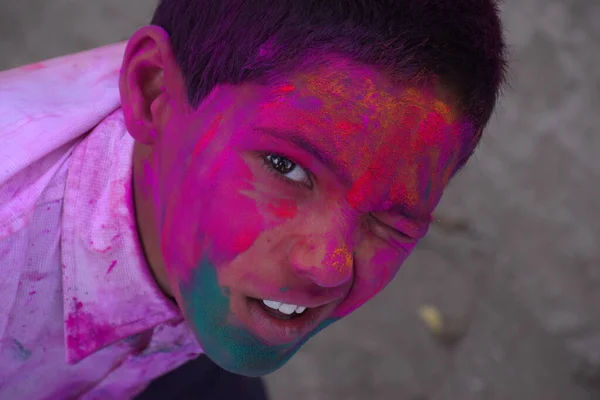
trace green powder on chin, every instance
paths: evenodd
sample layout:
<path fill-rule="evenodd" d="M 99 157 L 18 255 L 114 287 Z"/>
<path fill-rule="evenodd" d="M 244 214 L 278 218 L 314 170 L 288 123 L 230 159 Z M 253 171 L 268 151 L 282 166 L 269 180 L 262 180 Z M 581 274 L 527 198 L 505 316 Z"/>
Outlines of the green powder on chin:
<path fill-rule="evenodd" d="M 228 320 L 230 309 L 227 287 L 222 291 L 218 283 L 216 268 L 209 261 L 203 261 L 196 268 L 189 282 L 180 284 L 184 311 L 187 319 L 192 325 L 201 345 L 208 356 L 221 367 L 231 372 L 248 376 L 261 376 L 274 371 L 284 365 L 309 338 L 338 319 L 328 319 L 322 323 L 312 332 L 299 342 L 291 345 L 271 346 L 260 341 L 244 328 L 232 325 Z"/>

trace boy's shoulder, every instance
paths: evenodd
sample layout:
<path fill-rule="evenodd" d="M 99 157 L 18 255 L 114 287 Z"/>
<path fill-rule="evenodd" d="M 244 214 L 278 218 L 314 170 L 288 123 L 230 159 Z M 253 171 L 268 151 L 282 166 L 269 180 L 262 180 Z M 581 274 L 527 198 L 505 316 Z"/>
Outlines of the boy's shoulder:
<path fill-rule="evenodd" d="M 67 151 L 68 144 L 76 141 L 120 106 L 118 83 L 119 71 L 126 43 L 120 43 L 0 72 L 0 239 L 22 225 L 26 212 L 32 208 L 44 186 L 43 181 L 50 178 L 46 167 L 58 154 L 57 150 L 63 148 Z"/>
<path fill-rule="evenodd" d="M 22 164 L 17 160 L 25 158 L 21 152 L 26 150 L 30 159 L 40 152 L 36 149 L 48 149 L 45 145 L 58 147 L 91 128 L 112 111 L 121 106 L 118 87 L 120 68 L 126 43 L 120 43 L 52 59 L 5 71 L 0 71 L 0 135 L 1 151 L 11 158 L 10 162 L 0 159 L 4 165 Z M 0 168 L 0 184 L 7 179 L 5 168 Z"/>

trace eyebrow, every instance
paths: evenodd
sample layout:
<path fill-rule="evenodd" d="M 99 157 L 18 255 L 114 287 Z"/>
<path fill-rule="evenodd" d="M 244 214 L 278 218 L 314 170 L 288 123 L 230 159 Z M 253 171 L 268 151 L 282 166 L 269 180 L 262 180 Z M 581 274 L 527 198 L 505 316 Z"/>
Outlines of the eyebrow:
<path fill-rule="evenodd" d="M 296 131 L 292 131 L 268 127 L 257 127 L 253 130 L 261 134 L 265 134 L 287 142 L 305 151 L 315 158 L 324 165 L 338 177 L 346 186 L 350 187 L 352 184 L 352 178 L 349 171 L 346 168 L 342 167 L 340 163 L 335 160 L 330 151 L 327 151 L 322 148 L 316 143 L 301 133 Z"/>

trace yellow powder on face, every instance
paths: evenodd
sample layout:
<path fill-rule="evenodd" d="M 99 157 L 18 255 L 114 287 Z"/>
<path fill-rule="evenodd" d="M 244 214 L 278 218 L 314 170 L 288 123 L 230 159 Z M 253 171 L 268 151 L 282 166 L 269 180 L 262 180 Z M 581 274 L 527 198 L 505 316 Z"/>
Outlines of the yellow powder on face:
<path fill-rule="evenodd" d="M 331 255 L 327 257 L 328 259 L 324 265 L 328 265 L 332 268 L 337 272 L 344 272 L 352 268 L 352 262 L 353 262 L 351 253 L 345 245 L 344 247 L 335 249 Z"/>

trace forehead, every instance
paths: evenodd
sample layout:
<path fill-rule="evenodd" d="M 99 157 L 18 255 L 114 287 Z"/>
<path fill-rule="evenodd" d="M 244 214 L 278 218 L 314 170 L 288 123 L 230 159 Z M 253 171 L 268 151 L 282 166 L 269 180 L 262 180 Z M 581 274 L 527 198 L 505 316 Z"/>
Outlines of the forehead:
<path fill-rule="evenodd" d="M 420 86 L 393 82 L 384 74 L 370 67 L 353 64 L 343 59 L 335 59 L 311 69 L 295 73 L 285 78 L 280 78 L 273 84 L 260 87 L 261 112 L 271 118 L 273 113 L 295 114 L 301 118 L 304 126 L 318 123 L 322 126 L 329 122 L 335 124 L 327 129 L 339 131 L 343 124 L 348 131 L 350 122 L 356 129 L 367 130 L 375 129 L 385 130 L 403 127 L 398 121 L 406 113 L 433 114 L 446 124 L 455 124 L 459 117 L 449 91 L 438 85 Z"/>
<path fill-rule="evenodd" d="M 353 147 L 390 145 L 417 146 L 447 145 L 449 140 L 453 151 L 465 132 L 460 116 L 453 104 L 451 95 L 440 86 L 419 87 L 412 85 L 394 83 L 383 74 L 369 67 L 352 64 L 339 59 L 308 71 L 299 72 L 278 81 L 274 84 L 256 87 L 259 112 L 250 123 L 259 126 L 280 127 L 300 133 L 340 150 L 340 146 L 355 142 Z"/>

